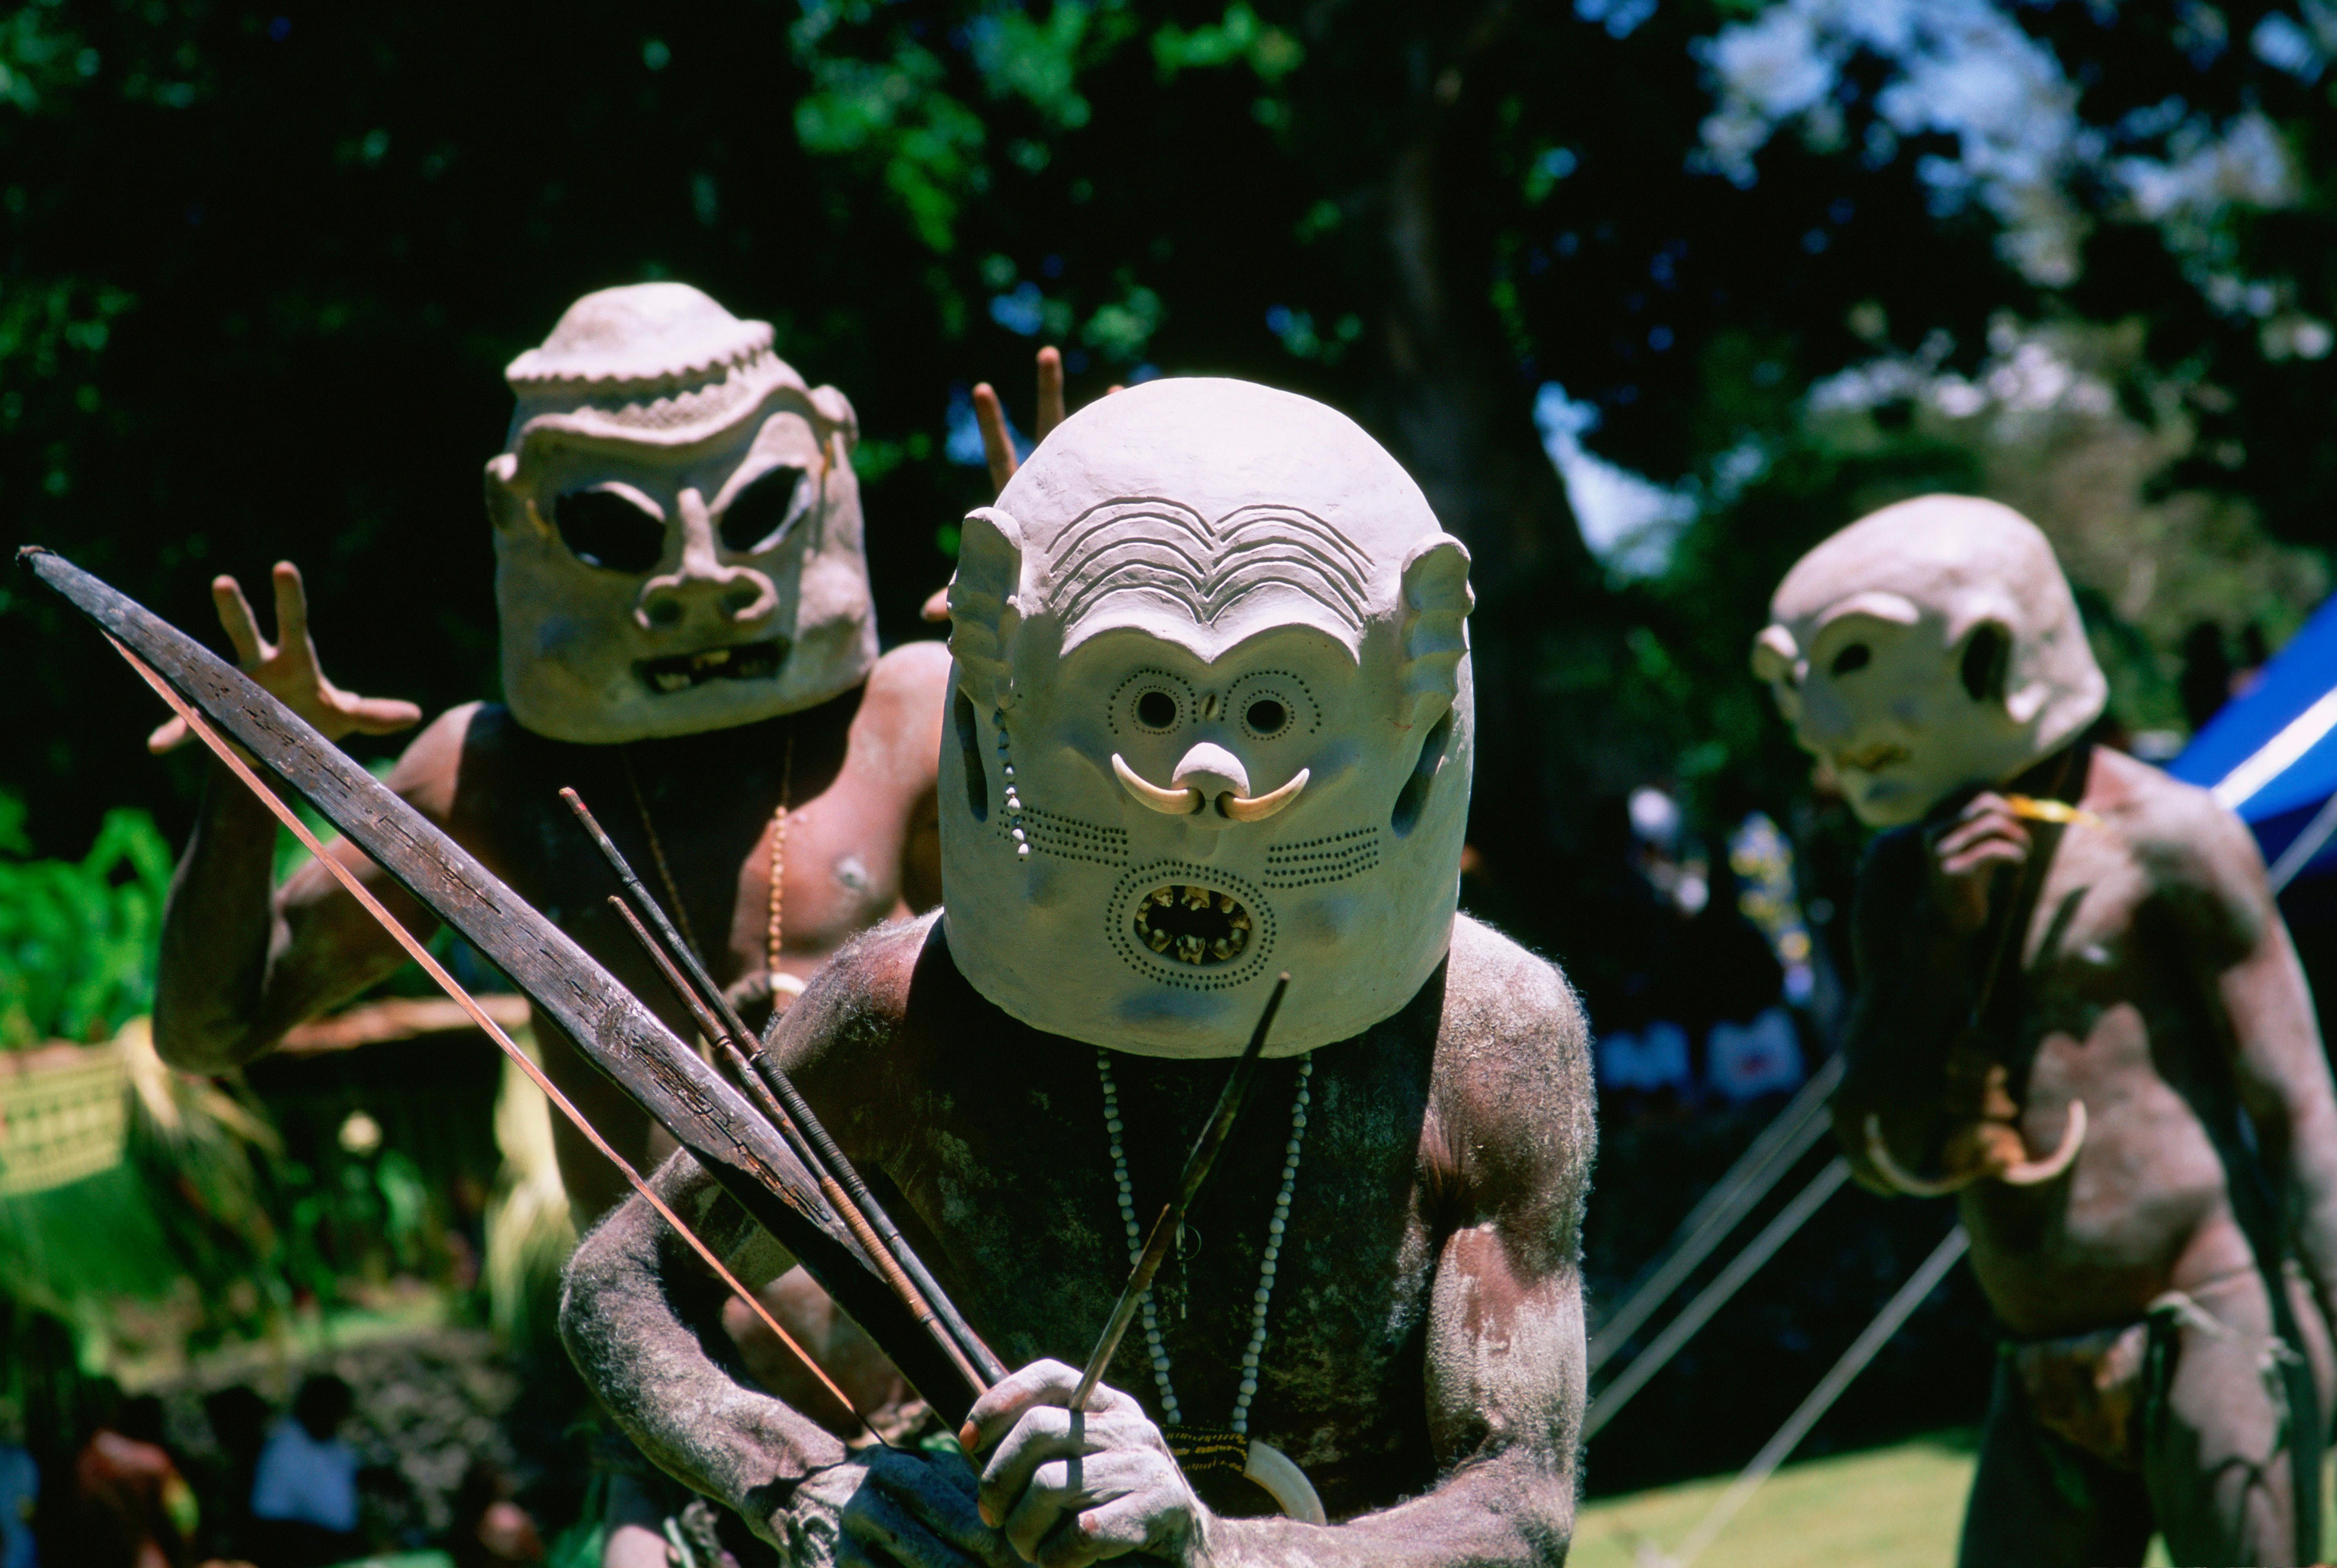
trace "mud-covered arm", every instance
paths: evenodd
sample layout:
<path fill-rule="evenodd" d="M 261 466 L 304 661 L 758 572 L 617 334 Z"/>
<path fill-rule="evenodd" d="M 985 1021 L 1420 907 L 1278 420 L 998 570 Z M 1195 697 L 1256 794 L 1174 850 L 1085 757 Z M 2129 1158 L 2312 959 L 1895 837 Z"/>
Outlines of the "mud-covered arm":
<path fill-rule="evenodd" d="M 1956 930 L 1932 899 L 1922 837 L 1913 829 L 1878 837 L 1861 865 L 1853 904 L 1852 939 L 1854 987 L 1844 1038 L 1844 1078 L 1832 1103 L 1836 1136 L 1859 1182 L 1880 1193 L 1895 1192 L 1869 1158 L 1865 1131 L 1868 1115 L 1876 1115 L 1893 1149 L 1912 1154 L 1935 1144 L 1945 1053 L 1969 1018 L 1973 1000 L 1968 962 L 1971 938 Z"/>
<path fill-rule="evenodd" d="M 719 1321 L 726 1289 L 638 1194 L 620 1206 L 581 1243 L 564 1275 L 560 1328 L 572 1359 L 624 1431 L 660 1469 L 738 1513 L 794 1567 L 907 1563 L 928 1568 L 1005 1564 L 1002 1545 L 975 1514 L 973 1474 L 961 1463 L 875 1448 L 856 1453 L 810 1417 L 758 1388 L 737 1361 Z M 671 1156 L 650 1180 L 659 1193 L 749 1289 L 759 1290 L 792 1264 L 784 1249 L 751 1221 L 684 1152 Z"/>
<path fill-rule="evenodd" d="M 2234 814 L 2202 803 L 2185 823 L 2146 851 L 2159 901 L 2175 920 L 2176 940 L 2200 971 L 2209 1007 L 2226 1031 L 2239 1093 L 2266 1168 L 2279 1186 L 2285 1223 L 2310 1275 L 2323 1312 L 2337 1322 L 2337 1099 L 2305 978 L 2270 890 L 2254 837 Z"/>
<path fill-rule="evenodd" d="M 193 1071 L 220 1071 L 267 1052 L 294 1026 L 380 981 L 405 961 L 403 950 L 320 864 L 305 865 L 279 888 L 272 886 L 277 821 L 240 782 L 214 761 L 196 828 L 172 880 L 160 942 L 154 1019 L 156 1049 L 171 1065 Z M 473 706 L 443 715 L 409 746 L 385 783 L 441 827 L 445 827 Z M 345 840 L 328 846 L 410 930 L 426 938 L 436 925 L 422 906 Z"/>
<path fill-rule="evenodd" d="M 1451 1226 L 1440 1247 L 1427 1330 L 1424 1400 L 1442 1477 L 1433 1490 L 1404 1504 L 1324 1530 L 1277 1519 L 1212 1522 L 1210 1563 L 1431 1565 L 1560 1563 L 1571 1540 L 1587 1379 L 1579 1230 L 1597 1146 L 1586 1024 L 1571 990 L 1553 968 L 1467 927 L 1457 935 L 1449 999 L 1431 1131 L 1432 1168 L 1445 1172 Z"/>
<path fill-rule="evenodd" d="M 760 1391 L 732 1361 L 719 1320 L 727 1290 L 638 1194 L 621 1204 L 577 1247 L 563 1279 L 560 1329 L 575 1364 L 629 1436 L 662 1469 L 753 1521 L 768 1516 L 800 1480 L 845 1458 L 845 1446 L 814 1421 Z M 792 1264 L 782 1248 L 745 1214 L 685 1151 L 670 1157 L 650 1178 L 653 1188 L 750 1289 L 759 1289 Z"/>

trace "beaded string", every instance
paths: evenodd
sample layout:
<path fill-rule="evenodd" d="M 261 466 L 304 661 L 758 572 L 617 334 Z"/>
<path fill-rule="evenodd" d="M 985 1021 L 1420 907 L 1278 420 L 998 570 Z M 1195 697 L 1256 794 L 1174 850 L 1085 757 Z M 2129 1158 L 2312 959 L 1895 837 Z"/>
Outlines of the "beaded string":
<path fill-rule="evenodd" d="M 1227 1427 L 1246 1437 L 1250 1406 L 1257 1391 L 1279 1252 L 1285 1236 L 1307 1125 L 1314 1060 L 1311 1054 L 1301 1060 L 1282 1178 L 1262 1254 L 1259 1283 L 1254 1293 L 1250 1337 L 1241 1359 L 1239 1389 Z M 1120 1210 L 1129 1242 L 1131 1267 L 1140 1258 L 1145 1240 L 1138 1220 L 1122 1139 L 1123 1125 L 1109 1051 L 1098 1049 L 1098 1066 L 1102 1086 L 1105 1118 Z M 1180 1407 L 1171 1382 L 1171 1363 L 1159 1329 L 1153 1291 L 1148 1287 L 1140 1301 L 1141 1320 L 1159 1397 L 1160 1408 L 1170 1427 L 1182 1426 Z"/>
<path fill-rule="evenodd" d="M 794 735 L 791 726 L 787 733 L 780 799 L 773 816 L 770 831 L 767 938 L 767 975 L 770 976 L 776 998 L 783 939 L 785 842 L 791 800 Z"/>
<path fill-rule="evenodd" d="M 1031 851 L 1022 818 L 1024 808 L 1015 782 L 1016 771 L 1012 764 L 1003 709 L 994 710 L 993 722 L 998 731 L 996 744 L 1004 785 L 1004 802 L 1009 816 L 1009 830 L 1019 859 L 1028 860 Z"/>

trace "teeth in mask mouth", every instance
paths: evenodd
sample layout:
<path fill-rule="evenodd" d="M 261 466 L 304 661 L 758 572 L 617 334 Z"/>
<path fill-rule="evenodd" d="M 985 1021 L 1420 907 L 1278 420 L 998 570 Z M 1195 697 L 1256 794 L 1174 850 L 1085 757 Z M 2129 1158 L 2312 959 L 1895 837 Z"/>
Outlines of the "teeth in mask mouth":
<path fill-rule="evenodd" d="M 775 676 L 786 655 L 786 647 L 778 638 L 636 661 L 637 675 L 651 693 L 663 695 L 683 692 L 715 680 L 755 680 Z"/>
<path fill-rule="evenodd" d="M 1198 967 L 1223 963 L 1240 958 L 1249 943 L 1253 922 L 1249 911 L 1233 897 L 1197 884 L 1172 884 L 1155 889 L 1139 903 L 1134 918 L 1136 937 L 1157 954 Z"/>

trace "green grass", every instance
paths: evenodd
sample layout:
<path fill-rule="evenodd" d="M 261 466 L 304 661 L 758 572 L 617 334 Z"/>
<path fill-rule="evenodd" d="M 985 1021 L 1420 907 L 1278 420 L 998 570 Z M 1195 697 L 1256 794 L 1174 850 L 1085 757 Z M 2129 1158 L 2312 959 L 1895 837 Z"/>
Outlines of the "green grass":
<path fill-rule="evenodd" d="M 1885 1448 L 1840 1455 L 1784 1467 L 1763 1486 L 1706 1550 L 1700 1563 L 1731 1568 L 1952 1568 L 1964 1505 L 1976 1459 L 1976 1433 L 1968 1430 L 1935 1434 Z M 1575 1534 L 1569 1568 L 1639 1568 L 1682 1544 L 1735 1478 L 1722 1475 L 1594 1501 L 1582 1506 Z M 2324 1561 L 2337 1556 L 2337 1510 L 2323 1505 Z M 2166 1568 L 2165 1544 L 2154 1538 L 2146 1562 L 2148 1568 Z M 2326 1479 L 2323 1498 L 2337 1495 Z"/>
<path fill-rule="evenodd" d="M 1830 1456 L 1784 1467 L 1761 1488 L 1706 1551 L 1703 1562 L 1735 1568 L 1951 1568 L 1974 1460 L 1970 1434 L 1951 1432 L 1873 1451 Z M 1721 1475 L 1591 1502 L 1582 1508 L 1569 1563 L 1577 1568 L 1638 1568 L 1643 1545 L 1649 1560 L 1681 1544 L 1735 1477 Z"/>

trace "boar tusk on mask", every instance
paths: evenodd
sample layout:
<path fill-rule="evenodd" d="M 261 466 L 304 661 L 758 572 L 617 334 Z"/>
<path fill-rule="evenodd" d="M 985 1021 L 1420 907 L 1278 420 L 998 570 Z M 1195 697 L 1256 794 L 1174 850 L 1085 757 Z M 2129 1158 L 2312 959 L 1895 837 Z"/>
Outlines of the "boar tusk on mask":
<path fill-rule="evenodd" d="M 2088 1132 L 2088 1115 L 2082 1100 L 2071 1100 L 2063 1135 L 2056 1150 L 2042 1159 L 2020 1164 L 2003 1171 L 1997 1178 L 2010 1185 L 2026 1186 L 2041 1184 L 2058 1177 L 2074 1161 Z"/>
<path fill-rule="evenodd" d="M 1217 804 L 1221 815 L 1241 822 L 1256 822 L 1270 817 L 1294 801 L 1308 782 L 1312 770 L 1303 769 L 1285 784 L 1265 795 L 1247 797 L 1227 792 L 1219 795 Z"/>
<path fill-rule="evenodd" d="M 1120 754 L 1114 754 L 1111 760 L 1114 773 L 1129 794 L 1140 803 L 1154 811 L 1169 815 L 1188 815 L 1198 813 L 1205 803 L 1201 792 L 1190 786 L 1174 789 L 1162 788 L 1146 780 L 1126 763 Z"/>
<path fill-rule="evenodd" d="M 1866 1152 L 1870 1162 L 1891 1187 L 1910 1196 L 1927 1197 L 1951 1195 L 1979 1178 L 1979 1173 L 1933 1179 L 1918 1176 L 1900 1166 L 1892 1154 L 1881 1126 L 1879 1115 L 1870 1112 L 1865 1124 Z"/>

